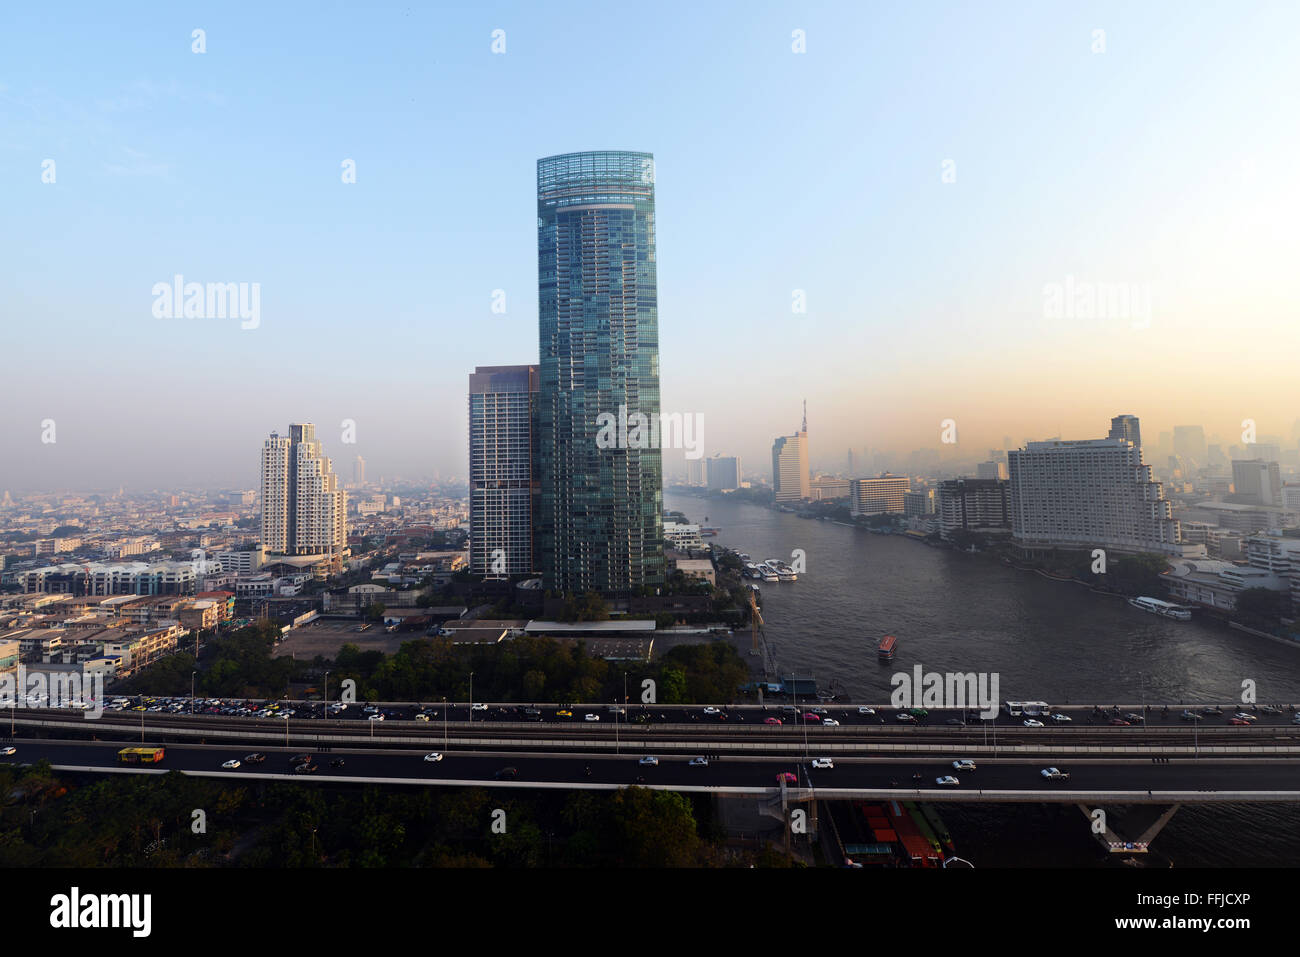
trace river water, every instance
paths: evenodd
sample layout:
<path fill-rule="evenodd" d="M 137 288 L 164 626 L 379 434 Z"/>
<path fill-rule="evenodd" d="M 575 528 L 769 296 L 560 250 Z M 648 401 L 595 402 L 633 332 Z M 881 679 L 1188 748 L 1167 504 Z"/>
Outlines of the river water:
<path fill-rule="evenodd" d="M 1259 702 L 1300 702 L 1300 648 L 1233 631 L 1211 620 L 1171 621 L 1130 607 L 1126 601 L 1006 566 L 986 555 L 968 554 L 746 504 L 665 491 L 665 507 L 686 513 L 690 520 L 722 528 L 714 541 L 762 560 L 778 557 L 793 564 L 795 549 L 803 550 L 806 569 L 795 583 L 761 583 L 765 632 L 782 672 L 814 676 L 823 690 L 834 683 L 855 702 L 885 703 L 890 698 L 890 674 L 921 664 L 926 671 L 998 673 L 1001 699 L 1078 703 L 1236 703 L 1246 680 L 1254 681 Z M 1158 837 L 1147 866 L 1291 866 L 1300 856 L 1300 809 L 1295 805 L 1185 806 Z M 1041 861 L 1066 867 L 1114 863 L 1076 833 L 1088 823 L 1076 808 L 1040 808 L 1032 837 L 1014 806 L 945 807 L 942 811 L 961 853 L 983 866 Z M 887 633 L 900 640 L 894 661 L 884 668 L 876 658 L 876 643 Z"/>

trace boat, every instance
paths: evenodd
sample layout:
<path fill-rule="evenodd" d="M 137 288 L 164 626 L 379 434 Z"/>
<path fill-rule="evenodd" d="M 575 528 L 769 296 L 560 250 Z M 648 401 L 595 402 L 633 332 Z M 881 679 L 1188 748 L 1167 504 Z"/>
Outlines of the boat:
<path fill-rule="evenodd" d="M 1129 604 L 1136 608 L 1176 620 L 1184 621 L 1192 619 L 1191 608 L 1148 596 L 1142 596 L 1128 600 Z"/>
<path fill-rule="evenodd" d="M 762 572 L 756 564 L 748 560 L 745 564 L 743 573 L 745 578 L 756 579 L 762 579 Z"/>
<path fill-rule="evenodd" d="M 762 579 L 767 582 L 776 582 L 780 581 L 780 576 L 776 569 L 772 567 L 769 563 L 764 562 L 757 565 L 759 571 Z"/>
<path fill-rule="evenodd" d="M 720 533 L 721 529 L 720 527 L 706 526 L 700 529 L 700 535 L 703 537 L 715 537 Z"/>
<path fill-rule="evenodd" d="M 776 572 L 780 581 L 796 581 L 798 576 L 788 564 L 778 559 L 768 559 L 765 563 L 768 567 Z"/>
<path fill-rule="evenodd" d="M 893 659 L 897 643 L 896 637 L 892 635 L 887 635 L 882 638 L 878 646 L 878 652 L 879 658 L 883 661 L 888 661 Z"/>

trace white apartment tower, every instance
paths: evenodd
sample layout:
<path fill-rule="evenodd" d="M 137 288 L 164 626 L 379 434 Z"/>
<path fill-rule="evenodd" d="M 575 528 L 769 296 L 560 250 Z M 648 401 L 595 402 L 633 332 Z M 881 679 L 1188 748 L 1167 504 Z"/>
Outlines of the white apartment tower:
<path fill-rule="evenodd" d="M 288 555 L 340 554 L 346 545 L 346 493 L 340 486 L 329 458 L 325 457 L 312 424 L 291 424 L 287 438 L 274 433 L 264 442 L 262 457 L 262 544 L 268 551 Z"/>
<path fill-rule="evenodd" d="M 1025 448 L 1008 453 L 1013 537 L 1021 547 L 1110 547 L 1118 550 L 1181 553 L 1180 523 L 1172 517 L 1172 506 L 1164 497 L 1163 485 L 1152 478 L 1151 468 L 1143 463 L 1141 449 L 1125 438 L 1108 439 L 1030 442 Z"/>

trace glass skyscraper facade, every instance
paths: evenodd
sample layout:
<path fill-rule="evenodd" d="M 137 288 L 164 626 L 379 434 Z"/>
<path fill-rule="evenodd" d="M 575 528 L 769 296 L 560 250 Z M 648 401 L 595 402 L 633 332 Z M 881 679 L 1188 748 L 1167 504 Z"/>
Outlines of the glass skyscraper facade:
<path fill-rule="evenodd" d="M 536 475 L 540 490 L 534 517 L 536 560 L 546 590 L 576 594 L 592 590 L 617 597 L 664 584 L 661 449 L 636 440 L 636 429 L 617 427 L 615 444 L 598 440 L 604 422 L 625 423 L 639 414 L 653 424 L 660 413 L 655 234 L 654 167 L 652 153 L 597 150 L 549 157 L 538 160 L 539 386 L 536 404 Z"/>
<path fill-rule="evenodd" d="M 469 377 L 468 400 L 469 418 L 470 572 L 499 578 L 533 573 L 532 501 L 533 497 L 532 454 L 533 401 L 537 388 L 537 367 L 531 365 L 479 367 Z"/>

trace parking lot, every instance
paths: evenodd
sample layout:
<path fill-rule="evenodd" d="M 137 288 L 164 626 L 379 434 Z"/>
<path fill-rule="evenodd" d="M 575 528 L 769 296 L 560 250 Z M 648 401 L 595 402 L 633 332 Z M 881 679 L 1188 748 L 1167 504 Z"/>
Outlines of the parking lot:
<path fill-rule="evenodd" d="M 294 629 L 277 645 L 273 653 L 275 657 L 291 655 L 298 660 L 309 660 L 318 655 L 333 659 L 343 644 L 355 644 L 363 651 L 377 650 L 389 654 L 397 652 L 403 642 L 422 636 L 420 632 L 387 633 L 381 624 L 372 624 L 365 631 L 360 631 L 361 622 L 347 619 L 319 619 Z"/>

